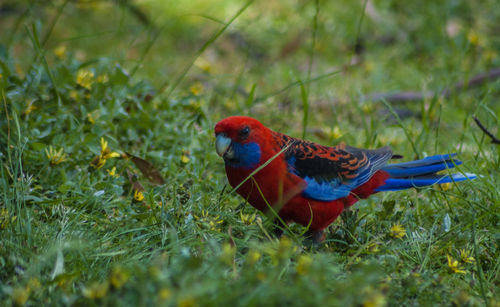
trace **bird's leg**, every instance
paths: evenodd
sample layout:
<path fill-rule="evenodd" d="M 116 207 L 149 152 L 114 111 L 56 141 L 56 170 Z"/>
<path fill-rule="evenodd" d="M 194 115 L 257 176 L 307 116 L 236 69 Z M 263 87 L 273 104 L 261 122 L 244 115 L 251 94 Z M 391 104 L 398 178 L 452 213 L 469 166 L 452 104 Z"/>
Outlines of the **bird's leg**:
<path fill-rule="evenodd" d="M 326 234 L 325 236 L 324 230 L 312 230 L 310 229 L 306 232 L 305 237 L 309 240 L 314 244 L 317 244 L 322 243 L 326 238 Z"/>

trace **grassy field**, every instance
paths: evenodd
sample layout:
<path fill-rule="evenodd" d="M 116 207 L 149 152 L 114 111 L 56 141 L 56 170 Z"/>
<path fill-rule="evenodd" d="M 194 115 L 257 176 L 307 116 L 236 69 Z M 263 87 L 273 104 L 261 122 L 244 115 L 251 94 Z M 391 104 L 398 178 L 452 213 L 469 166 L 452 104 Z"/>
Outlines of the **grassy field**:
<path fill-rule="evenodd" d="M 0 4 L 0 198 L 0 305 L 84 305 L 263 306 L 285 305 L 360 306 L 500 306 L 500 149 L 474 124 L 474 115 L 496 136 L 500 122 L 500 80 L 494 78 L 455 90 L 455 85 L 500 67 L 500 7 L 495 0 L 423 1 L 209 1 L 7 1 Z M 222 161 L 215 153 L 213 128 L 218 119 L 237 114 L 254 116 L 272 129 L 327 145 L 343 142 L 353 146 L 372 148 L 388 145 L 408 160 L 429 155 L 456 152 L 464 163 L 457 170 L 479 174 L 478 180 L 417 190 L 378 194 L 358 203 L 328 228 L 326 243 L 309 247 L 300 235 L 305 229 L 294 224 L 280 239 L 273 235 L 271 219 L 252 208 L 228 186 Z M 396 101 L 393 93 L 426 93 L 422 99 Z"/>

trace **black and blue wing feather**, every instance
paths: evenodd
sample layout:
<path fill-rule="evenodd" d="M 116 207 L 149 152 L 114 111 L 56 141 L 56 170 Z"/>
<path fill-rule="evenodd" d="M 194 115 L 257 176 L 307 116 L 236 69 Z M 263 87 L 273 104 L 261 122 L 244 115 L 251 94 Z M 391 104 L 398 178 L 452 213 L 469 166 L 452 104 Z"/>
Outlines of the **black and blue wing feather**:
<path fill-rule="evenodd" d="M 444 170 L 453 168 L 463 163 L 455 158 L 456 154 L 430 156 L 420 160 L 391 164 L 386 163 L 394 157 L 389 147 L 372 150 L 350 147 L 343 144 L 333 147 L 322 146 L 314 143 L 297 139 L 281 134 L 276 133 L 275 137 L 281 148 L 288 147 L 284 154 L 287 162 L 289 171 L 305 180 L 308 185 L 302 193 L 306 197 L 321 201 L 331 201 L 346 197 L 355 189 L 367 182 L 377 171 L 382 170 L 388 173 L 390 177 L 386 181 L 384 185 L 379 187 L 374 191 L 394 191 L 416 187 L 422 187 L 431 185 L 473 179 L 477 176 L 473 174 L 438 174 Z"/>
<path fill-rule="evenodd" d="M 307 184 L 306 188 L 303 192 L 304 196 L 315 200 L 324 201 L 330 201 L 346 197 L 356 188 L 365 183 L 373 176 L 373 174 L 382 168 L 392 156 L 392 151 L 387 147 L 375 150 L 360 149 L 343 145 L 332 147 L 321 146 L 313 143 L 299 140 L 295 140 L 295 142 L 285 153 L 285 158 L 288 163 L 289 171 L 297 175 L 305 180 Z"/>

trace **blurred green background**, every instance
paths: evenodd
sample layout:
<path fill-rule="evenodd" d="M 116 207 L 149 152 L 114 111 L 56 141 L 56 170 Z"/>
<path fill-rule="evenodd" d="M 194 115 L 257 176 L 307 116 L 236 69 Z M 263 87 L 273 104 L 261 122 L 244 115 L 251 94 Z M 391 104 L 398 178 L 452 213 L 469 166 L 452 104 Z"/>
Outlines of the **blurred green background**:
<path fill-rule="evenodd" d="M 377 306 L 408 305 L 499 306 L 500 195 L 498 173 L 500 159 L 497 146 L 472 122 L 475 115 L 494 135 L 498 135 L 500 104 L 500 6 L 498 1 L 455 0 L 443 1 L 191 1 L 127 0 L 105 1 L 6 1 L 0 2 L 0 162 L 0 300 L 8 305 L 145 305 L 212 306 L 225 304 L 247 306 L 280 305 Z M 373 148 L 388 145 L 408 160 L 434 154 L 457 152 L 464 163 L 459 172 L 474 172 L 481 177 L 473 182 L 376 195 L 355 205 L 328 229 L 326 244 L 310 247 L 302 241 L 303 228 L 295 225 L 279 239 L 272 235 L 271 219 L 257 212 L 227 187 L 223 164 L 214 151 L 213 125 L 221 118 L 238 114 L 254 116 L 272 129 L 327 145 L 345 142 L 353 146 Z M 147 172 L 160 176 L 162 181 L 152 179 Z"/>

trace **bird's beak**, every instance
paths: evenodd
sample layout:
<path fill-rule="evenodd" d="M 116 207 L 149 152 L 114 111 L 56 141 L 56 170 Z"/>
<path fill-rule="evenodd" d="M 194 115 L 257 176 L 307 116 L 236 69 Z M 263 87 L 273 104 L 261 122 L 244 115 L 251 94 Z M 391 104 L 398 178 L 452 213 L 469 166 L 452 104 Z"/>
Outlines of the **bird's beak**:
<path fill-rule="evenodd" d="M 234 157 L 234 153 L 231 139 L 226 136 L 223 134 L 218 134 L 216 138 L 216 150 L 217 154 L 225 159 L 233 159 Z"/>

